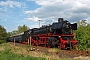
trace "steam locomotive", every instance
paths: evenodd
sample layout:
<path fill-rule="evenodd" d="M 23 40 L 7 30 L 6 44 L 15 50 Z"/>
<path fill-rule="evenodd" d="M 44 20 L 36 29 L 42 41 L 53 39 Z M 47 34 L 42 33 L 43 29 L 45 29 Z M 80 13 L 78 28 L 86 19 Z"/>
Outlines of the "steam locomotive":
<path fill-rule="evenodd" d="M 77 23 L 72 24 L 68 21 L 67 20 L 63 20 L 63 18 L 59 18 L 58 20 L 59 21 L 52 24 L 53 25 L 48 25 L 40 27 L 41 28 L 36 28 L 30 29 L 26 31 L 23 32 L 25 33 L 19 36 L 23 36 L 19 38 L 22 38 L 22 40 L 19 40 L 23 43 L 26 43 L 37 46 L 52 47 L 52 48 L 55 47 L 62 49 L 69 49 L 73 48 L 77 45 L 78 41 L 73 39 L 75 35 L 74 33 L 73 35 L 73 30 L 77 30 Z"/>

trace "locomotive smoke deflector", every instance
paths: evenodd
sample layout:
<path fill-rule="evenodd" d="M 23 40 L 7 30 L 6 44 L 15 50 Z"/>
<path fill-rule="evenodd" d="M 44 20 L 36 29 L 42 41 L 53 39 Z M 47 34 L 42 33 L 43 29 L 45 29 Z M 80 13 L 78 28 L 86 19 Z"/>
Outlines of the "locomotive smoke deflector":
<path fill-rule="evenodd" d="M 77 30 L 77 23 L 73 23 L 75 24 L 71 24 L 72 31 L 73 30 Z"/>

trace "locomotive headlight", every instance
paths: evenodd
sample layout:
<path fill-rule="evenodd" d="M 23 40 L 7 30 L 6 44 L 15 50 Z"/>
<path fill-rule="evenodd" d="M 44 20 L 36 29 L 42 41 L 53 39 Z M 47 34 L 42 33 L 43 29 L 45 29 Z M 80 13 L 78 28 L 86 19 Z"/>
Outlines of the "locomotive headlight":
<path fill-rule="evenodd" d="M 66 28 L 69 28 L 69 25 L 66 25 Z"/>
<path fill-rule="evenodd" d="M 68 23 L 70 22 L 65 22 Z"/>
<path fill-rule="evenodd" d="M 61 37 L 60 35 L 59 38 Z"/>

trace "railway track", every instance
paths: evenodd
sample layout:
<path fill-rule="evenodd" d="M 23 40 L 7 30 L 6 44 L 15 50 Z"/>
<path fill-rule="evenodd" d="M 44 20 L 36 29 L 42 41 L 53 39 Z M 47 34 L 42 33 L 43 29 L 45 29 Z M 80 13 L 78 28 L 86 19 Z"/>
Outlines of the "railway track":
<path fill-rule="evenodd" d="M 66 58 L 64 57 L 68 58 L 72 58 L 82 56 L 86 57 L 90 57 L 90 51 L 86 51 L 78 50 L 61 50 L 58 52 L 49 52 L 47 51 L 51 48 L 42 47 L 38 46 L 39 47 L 33 46 L 31 47 L 35 49 L 34 51 L 35 51 L 39 50 L 37 51 L 42 52 L 53 54 L 56 55 L 60 57 L 62 57 Z M 15 43 L 15 46 L 25 47 L 25 44 Z M 14 43 L 12 42 L 8 42 L 8 44 L 10 44 L 14 45 Z"/>

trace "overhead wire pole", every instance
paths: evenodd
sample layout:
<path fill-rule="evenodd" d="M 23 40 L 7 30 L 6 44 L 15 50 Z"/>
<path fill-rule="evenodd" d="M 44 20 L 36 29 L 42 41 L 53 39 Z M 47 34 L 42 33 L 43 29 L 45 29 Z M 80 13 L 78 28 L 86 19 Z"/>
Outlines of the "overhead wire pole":
<path fill-rule="evenodd" d="M 38 20 L 39 22 L 39 28 L 40 26 L 40 21 L 42 20 Z"/>

